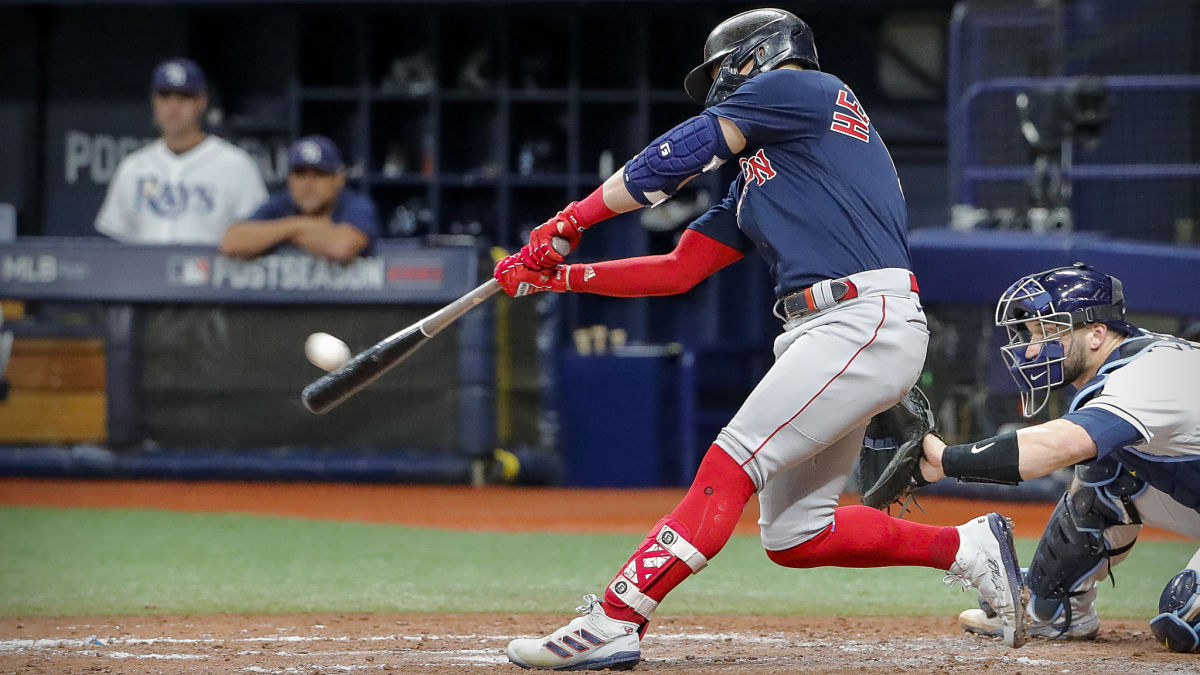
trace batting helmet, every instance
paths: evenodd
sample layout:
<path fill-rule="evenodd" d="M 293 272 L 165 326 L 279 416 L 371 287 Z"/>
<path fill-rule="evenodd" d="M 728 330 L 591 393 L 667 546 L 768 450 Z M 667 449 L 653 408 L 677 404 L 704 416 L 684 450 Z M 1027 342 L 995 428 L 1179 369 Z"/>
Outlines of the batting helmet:
<path fill-rule="evenodd" d="M 703 53 L 704 61 L 687 75 L 684 82 L 684 89 L 692 99 L 708 107 L 723 101 L 750 78 L 789 62 L 799 63 L 813 69 L 820 69 L 812 31 L 806 23 L 792 13 L 779 9 L 768 8 L 747 11 L 736 15 L 718 24 L 707 37 Z M 744 75 L 737 71 L 750 59 L 754 61 L 752 69 Z M 711 74 L 712 66 L 719 62 L 720 66 L 715 78 Z"/>
<path fill-rule="evenodd" d="M 1081 262 L 1071 266 L 1056 268 L 1024 277 L 1010 286 L 998 301 L 995 317 L 996 325 L 1007 328 L 1009 342 L 1001 350 L 1011 374 L 1021 390 L 1024 415 L 1032 416 L 1042 409 L 1048 400 L 1050 391 L 1066 384 L 1063 365 L 1067 358 L 1061 338 L 1076 327 L 1092 323 L 1103 323 L 1128 335 L 1137 334 L 1137 329 L 1125 321 L 1125 301 L 1120 280 L 1096 271 Z M 1032 344 L 1041 347 L 1034 358 L 1027 358 L 1027 350 Z"/>

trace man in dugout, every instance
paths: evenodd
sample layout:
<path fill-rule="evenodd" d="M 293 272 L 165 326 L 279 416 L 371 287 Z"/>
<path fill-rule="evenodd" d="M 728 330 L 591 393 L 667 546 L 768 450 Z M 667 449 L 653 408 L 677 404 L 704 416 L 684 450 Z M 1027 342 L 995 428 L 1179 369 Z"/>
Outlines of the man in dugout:
<path fill-rule="evenodd" d="M 206 131 L 203 121 L 208 107 L 208 83 L 198 64 L 187 58 L 173 58 L 160 63 L 152 74 L 149 97 L 160 138 L 128 155 L 119 163 L 94 224 L 97 232 L 127 244 L 217 244 L 230 224 L 248 215 L 267 198 L 267 191 L 256 163 L 242 148 Z"/>
<path fill-rule="evenodd" d="M 376 208 L 367 196 L 346 188 L 346 174 L 340 152 L 331 140 L 322 136 L 308 136 L 295 141 L 289 153 L 288 189 L 270 198 L 247 219 L 230 226 L 219 244 L 221 252 L 228 256 L 249 258 L 269 252 L 283 245 L 294 245 L 315 255 L 337 262 L 348 262 L 369 252 L 381 231 Z"/>

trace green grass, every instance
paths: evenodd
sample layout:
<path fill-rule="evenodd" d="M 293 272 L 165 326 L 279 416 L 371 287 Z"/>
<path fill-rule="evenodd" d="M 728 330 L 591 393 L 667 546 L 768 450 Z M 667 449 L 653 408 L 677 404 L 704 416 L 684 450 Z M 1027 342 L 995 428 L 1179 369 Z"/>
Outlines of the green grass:
<path fill-rule="evenodd" d="M 465 533 L 374 524 L 334 522 L 228 514 L 200 514 L 145 510 L 59 509 L 0 507 L 0 615 L 104 615 L 163 613 L 494 612 L 570 613 L 582 592 L 598 592 L 640 540 L 639 536 Z M 975 596 L 941 584 L 941 573 L 923 568 L 789 570 L 768 562 L 756 537 L 735 537 L 700 576 L 685 583 L 663 603 L 663 613 L 863 615 L 952 615 L 973 604 Z M 1101 590 L 1100 611 L 1107 617 L 1152 618 L 1162 586 L 1188 561 L 1195 544 L 1142 542 L 1117 570 L 1118 586 Z M 1035 541 L 1019 541 L 1021 561 L 1029 561 Z"/>

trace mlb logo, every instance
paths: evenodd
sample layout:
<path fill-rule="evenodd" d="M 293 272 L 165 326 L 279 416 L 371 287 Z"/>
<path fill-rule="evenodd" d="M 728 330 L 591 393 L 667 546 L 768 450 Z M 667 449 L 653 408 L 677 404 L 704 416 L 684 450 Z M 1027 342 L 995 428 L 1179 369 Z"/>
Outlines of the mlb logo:
<path fill-rule="evenodd" d="M 204 256 L 173 256 L 168 259 L 167 281 L 170 285 L 195 287 L 208 285 L 211 278 L 211 264 L 209 258 Z"/>

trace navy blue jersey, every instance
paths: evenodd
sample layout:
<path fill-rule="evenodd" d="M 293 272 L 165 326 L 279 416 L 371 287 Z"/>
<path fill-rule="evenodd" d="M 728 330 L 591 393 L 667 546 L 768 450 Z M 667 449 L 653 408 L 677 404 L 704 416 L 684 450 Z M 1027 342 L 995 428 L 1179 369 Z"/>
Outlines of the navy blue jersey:
<path fill-rule="evenodd" d="M 376 208 L 371 200 L 366 196 L 348 189 L 342 189 L 330 217 L 331 221 L 336 224 L 346 223 L 352 225 L 368 237 L 369 243 L 363 254 L 368 254 L 382 234 Z M 286 191 L 274 195 L 260 206 L 248 220 L 273 220 L 302 214 L 299 209 L 292 200 L 291 195 Z"/>
<path fill-rule="evenodd" d="M 909 267 L 906 207 L 892 159 L 870 120 L 850 89 L 836 77 L 821 71 L 782 69 L 755 76 L 725 100 L 703 112 L 732 120 L 748 140 L 740 160 L 741 173 L 733 182 L 728 195 L 690 226 L 706 235 L 739 249 L 748 237 L 771 267 L 777 298 L 824 280 L 873 269 Z"/>

